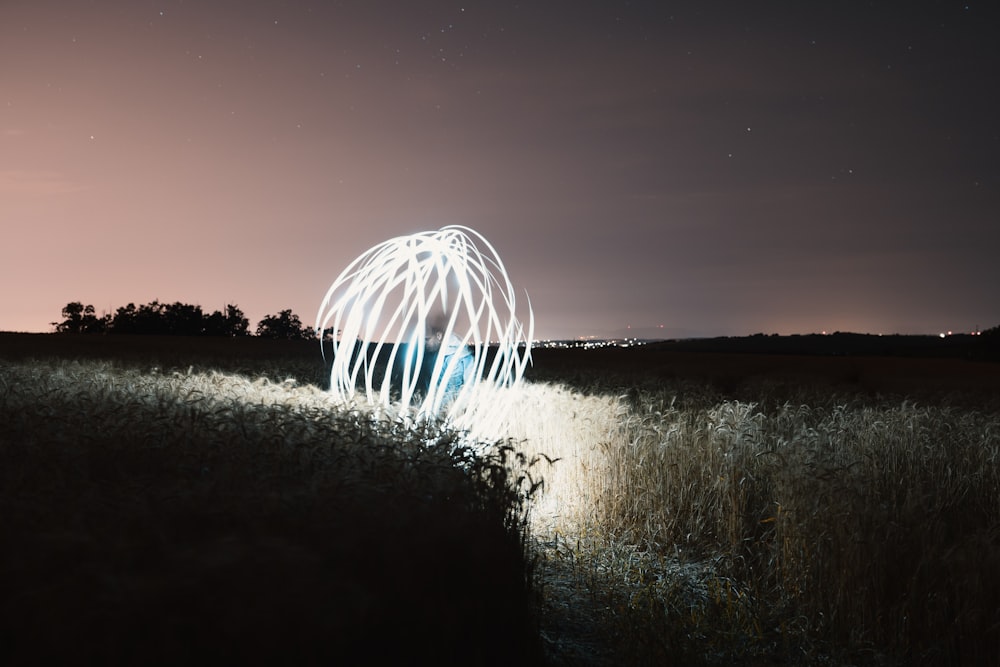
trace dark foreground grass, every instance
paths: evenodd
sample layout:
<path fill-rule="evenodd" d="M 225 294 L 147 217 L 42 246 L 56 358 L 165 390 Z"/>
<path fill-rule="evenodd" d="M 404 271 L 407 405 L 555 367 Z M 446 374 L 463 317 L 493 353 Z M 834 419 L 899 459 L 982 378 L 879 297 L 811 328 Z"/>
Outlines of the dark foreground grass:
<path fill-rule="evenodd" d="M 217 373 L 161 372 L 90 361 L 0 362 L 0 665 L 54 661 L 83 664 L 534 664 L 540 659 L 532 606 L 530 560 L 525 553 L 524 481 L 509 476 L 509 449 L 497 446 L 480 455 L 432 429 L 414 431 L 358 411 L 334 411 L 317 389 Z"/>

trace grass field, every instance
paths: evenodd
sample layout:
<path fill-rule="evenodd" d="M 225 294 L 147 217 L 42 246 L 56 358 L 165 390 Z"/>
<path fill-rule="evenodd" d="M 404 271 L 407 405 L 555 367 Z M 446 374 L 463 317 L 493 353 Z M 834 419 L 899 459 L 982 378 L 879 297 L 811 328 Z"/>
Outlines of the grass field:
<path fill-rule="evenodd" d="M 0 335 L 0 517 L 3 659 L 90 656 L 109 663 L 187 661 L 196 655 L 247 661 L 318 662 L 426 657 L 437 664 L 996 664 L 1000 640 L 1000 365 L 948 359 L 823 358 L 770 355 L 673 354 L 662 349 L 538 350 L 526 386 L 494 397 L 508 415 L 463 434 L 402 429 L 399 423 L 328 404 L 317 347 L 253 340 L 141 339 Z M 465 441 L 498 443 L 485 449 L 461 446 Z"/>

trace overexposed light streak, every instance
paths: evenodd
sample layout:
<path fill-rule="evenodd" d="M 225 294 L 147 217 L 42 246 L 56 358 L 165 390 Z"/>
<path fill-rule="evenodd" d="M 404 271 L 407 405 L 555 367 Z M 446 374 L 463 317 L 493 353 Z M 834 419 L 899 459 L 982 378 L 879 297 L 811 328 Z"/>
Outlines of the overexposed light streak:
<path fill-rule="evenodd" d="M 319 333 L 332 330 L 333 352 L 330 392 L 347 401 L 362 387 L 368 403 L 388 406 L 395 402 L 414 408 L 419 418 L 443 417 L 456 427 L 487 408 L 489 388 L 509 387 L 519 382 L 529 361 L 535 322 L 529 300 L 527 332 L 518 319 L 516 293 L 497 251 L 482 235 L 468 227 L 453 225 L 438 230 L 393 238 L 372 248 L 353 261 L 331 285 L 319 307 L 316 328 Z M 454 397 L 446 396 L 447 379 L 456 371 L 458 356 L 435 355 L 426 385 L 421 385 L 421 369 L 430 361 L 427 339 L 432 318 L 442 321 L 444 341 L 454 338 L 473 352 L 473 378 Z"/>

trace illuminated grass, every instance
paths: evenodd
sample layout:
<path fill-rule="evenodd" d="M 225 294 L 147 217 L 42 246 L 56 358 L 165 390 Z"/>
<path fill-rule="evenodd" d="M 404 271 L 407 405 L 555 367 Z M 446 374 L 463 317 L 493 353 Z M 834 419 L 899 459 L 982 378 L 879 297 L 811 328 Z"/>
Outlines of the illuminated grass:
<path fill-rule="evenodd" d="M 535 523 L 545 562 L 570 563 L 585 592 L 598 598 L 624 654 L 641 663 L 681 660 L 685 664 L 728 664 L 778 659 L 793 664 L 817 664 L 837 659 L 876 664 L 991 664 L 1000 648 L 1000 416 L 993 412 L 900 402 L 847 401 L 807 392 L 811 405 L 790 402 L 765 408 L 752 403 L 717 399 L 713 391 L 699 399 L 688 390 L 683 406 L 669 389 L 618 397 L 585 396 L 556 385 L 528 386 L 511 421 L 500 430 L 557 460 L 548 472 Z"/>

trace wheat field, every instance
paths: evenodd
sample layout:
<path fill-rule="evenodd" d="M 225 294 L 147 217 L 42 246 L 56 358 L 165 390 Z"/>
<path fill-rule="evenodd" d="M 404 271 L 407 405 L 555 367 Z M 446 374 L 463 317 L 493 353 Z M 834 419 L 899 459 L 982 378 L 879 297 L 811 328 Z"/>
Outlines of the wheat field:
<path fill-rule="evenodd" d="M 360 654 L 372 659 L 420 654 L 441 664 L 993 664 L 1000 651 L 1000 418 L 995 401 L 871 394 L 790 383 L 731 391 L 697 380 L 670 378 L 635 384 L 538 376 L 515 390 L 498 391 L 472 429 L 461 434 L 330 402 L 307 365 L 269 360 L 256 375 L 249 360 L 227 362 L 224 373 L 201 359 L 188 368 L 150 363 L 45 358 L 0 361 L 0 564 L 2 648 L 7 657 L 84 655 L 122 664 L 152 645 L 161 664 L 208 654 L 240 642 L 242 656 L 320 661 Z M 547 612 L 578 608 L 598 639 L 590 653 L 554 650 L 564 628 L 546 621 Z"/>
<path fill-rule="evenodd" d="M 994 664 L 1000 645 L 1000 414 L 966 407 L 920 404 L 904 399 L 879 401 L 803 392 L 803 400 L 765 406 L 707 395 L 680 403 L 674 390 L 648 391 L 619 396 L 587 395 L 556 385 L 532 385 L 513 399 L 512 418 L 497 430 L 521 442 L 527 453 L 552 459 L 533 517 L 536 534 L 566 549 L 591 572 L 591 587 L 608 597 L 608 619 L 636 660 L 675 659 L 710 664 L 777 659 L 793 664 L 816 664 L 835 659 L 887 664 Z"/>
<path fill-rule="evenodd" d="M 399 664 L 413 660 L 450 665 L 538 664 L 541 658 L 531 600 L 523 505 L 531 491 L 507 473 L 517 456 L 501 445 L 479 453 L 432 426 L 421 428 L 350 405 L 331 407 L 329 395 L 313 386 L 213 371 L 129 367 L 109 362 L 48 359 L 0 364 L 0 665 L 80 662 L 90 664 Z"/>

